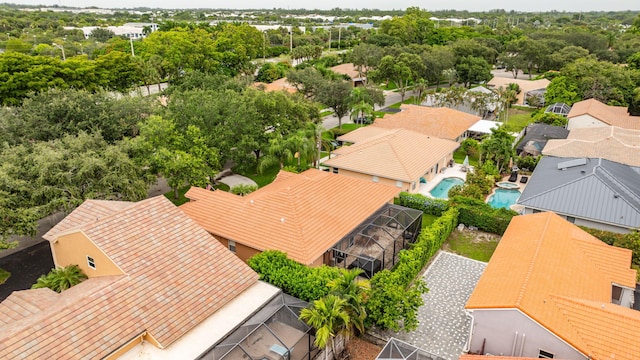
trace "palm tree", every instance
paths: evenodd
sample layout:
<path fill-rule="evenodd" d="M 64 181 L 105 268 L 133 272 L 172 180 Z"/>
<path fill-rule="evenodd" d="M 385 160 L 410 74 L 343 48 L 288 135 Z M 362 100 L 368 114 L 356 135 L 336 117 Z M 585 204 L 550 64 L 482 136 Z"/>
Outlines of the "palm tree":
<path fill-rule="evenodd" d="M 78 284 L 88 278 L 77 265 L 70 265 L 63 268 L 52 269 L 47 275 L 42 275 L 32 287 L 33 289 L 40 288 L 48 288 L 59 293 L 69 288 Z"/>
<path fill-rule="evenodd" d="M 293 158 L 293 154 L 282 136 L 277 136 L 270 139 L 269 144 L 265 150 L 266 155 L 262 157 L 258 165 L 258 172 L 262 173 L 276 164 L 279 164 L 281 170 L 284 166 L 284 163 L 292 158 Z"/>
<path fill-rule="evenodd" d="M 365 102 L 362 102 L 352 105 L 351 109 L 351 113 L 350 117 L 355 124 L 357 118 L 363 118 L 367 117 L 374 116 L 374 111 L 373 106 Z"/>
<path fill-rule="evenodd" d="M 365 332 L 364 322 L 367 315 L 365 307 L 365 303 L 367 299 L 368 292 L 371 287 L 368 280 L 358 279 L 358 276 L 363 272 L 362 269 L 355 268 L 350 270 L 341 269 L 341 275 L 327 284 L 331 294 L 338 296 L 346 301 L 347 310 L 350 320 L 347 326 L 346 332 L 347 336 L 354 333 L 353 328 L 357 329 L 360 334 Z"/>
<path fill-rule="evenodd" d="M 328 356 L 326 349 L 330 346 L 335 358 L 336 353 L 335 348 L 335 337 L 340 334 L 344 334 L 347 330 L 347 325 L 350 320 L 348 312 L 346 309 L 348 305 L 345 300 L 335 295 L 331 294 L 313 302 L 313 307 L 302 309 L 300 315 L 300 319 L 316 330 L 314 345 L 325 349 L 325 360 Z"/>
<path fill-rule="evenodd" d="M 419 78 L 416 82 L 414 86 L 414 93 L 418 92 L 417 93 L 416 100 L 416 104 L 421 104 L 424 99 L 425 99 L 427 94 L 426 92 L 428 88 L 429 87 L 427 82 L 423 78 Z"/>

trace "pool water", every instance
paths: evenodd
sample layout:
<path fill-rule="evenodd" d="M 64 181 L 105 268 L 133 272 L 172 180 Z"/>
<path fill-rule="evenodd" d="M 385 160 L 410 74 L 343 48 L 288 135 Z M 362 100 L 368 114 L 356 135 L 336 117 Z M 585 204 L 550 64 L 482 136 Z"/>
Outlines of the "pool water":
<path fill-rule="evenodd" d="M 448 199 L 448 192 L 453 186 L 465 184 L 462 179 L 454 177 L 449 177 L 451 178 L 446 178 L 440 181 L 430 192 L 433 197 L 438 198 L 444 199 Z"/>
<path fill-rule="evenodd" d="M 488 204 L 495 208 L 501 208 L 510 209 L 510 206 L 516 203 L 521 194 L 520 190 L 502 189 L 496 189 L 494 194 L 489 197 Z"/>

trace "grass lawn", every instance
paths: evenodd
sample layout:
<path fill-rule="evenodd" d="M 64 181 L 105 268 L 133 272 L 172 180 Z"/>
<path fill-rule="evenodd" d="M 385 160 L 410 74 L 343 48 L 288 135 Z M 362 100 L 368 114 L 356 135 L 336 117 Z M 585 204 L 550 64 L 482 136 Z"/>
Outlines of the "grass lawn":
<path fill-rule="evenodd" d="M 443 248 L 454 253 L 479 261 L 488 262 L 496 248 L 500 238 L 496 235 L 483 233 L 481 232 L 460 231 L 454 230 L 447 240 Z"/>
<path fill-rule="evenodd" d="M 5 283 L 6 280 L 10 277 L 11 273 L 5 270 L 0 268 L 0 285 Z"/>
<path fill-rule="evenodd" d="M 531 121 L 531 115 L 536 109 L 520 108 L 514 108 L 516 107 L 509 109 L 507 122 L 506 120 L 505 125 L 507 130 L 511 132 L 518 132 L 525 128 Z M 505 121 L 503 117 L 498 121 Z"/>
<path fill-rule="evenodd" d="M 412 96 L 409 97 L 404 100 L 404 101 L 393 104 L 388 107 L 391 108 L 399 109 L 402 104 L 415 104 L 415 98 Z"/>
<path fill-rule="evenodd" d="M 422 229 L 424 229 L 426 227 L 431 225 L 438 217 L 439 216 L 428 214 L 423 214 L 422 219 Z"/>
<path fill-rule="evenodd" d="M 454 160 L 457 163 L 462 164 L 466 156 L 465 152 L 459 149 L 453 153 Z M 478 165 L 479 158 L 470 156 L 469 159 L 469 165 L 474 166 L 474 167 Z"/>
<path fill-rule="evenodd" d="M 239 174 L 247 177 L 255 181 L 259 188 L 261 188 L 266 185 L 270 184 L 275 178 L 280 169 L 279 165 L 275 165 L 261 173 L 254 170 L 252 171 L 244 172 Z"/>
<path fill-rule="evenodd" d="M 333 114 L 334 112 L 330 110 L 326 110 L 328 111 L 324 111 L 320 113 L 320 118 L 324 118 L 325 117 Z"/>

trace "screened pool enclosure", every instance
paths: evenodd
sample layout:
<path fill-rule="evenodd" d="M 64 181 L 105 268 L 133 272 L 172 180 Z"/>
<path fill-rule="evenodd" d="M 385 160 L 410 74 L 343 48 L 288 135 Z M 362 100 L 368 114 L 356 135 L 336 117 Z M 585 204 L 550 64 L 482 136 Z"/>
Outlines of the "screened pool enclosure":
<path fill-rule="evenodd" d="M 359 268 L 363 270 L 362 276 L 370 278 L 377 272 L 383 269 L 393 267 L 397 261 L 400 250 L 407 248 L 409 244 L 414 242 L 420 232 L 422 221 L 422 211 L 391 204 L 387 204 L 367 219 L 332 247 L 332 262 L 334 266 L 346 268 Z"/>
<path fill-rule="evenodd" d="M 429 353 L 412 345 L 397 339 L 391 338 L 377 357 L 376 360 L 443 360 L 445 359 Z"/>
<path fill-rule="evenodd" d="M 300 310 L 307 307 L 308 303 L 285 294 L 281 292 L 265 306 L 252 316 L 229 335 L 202 355 L 199 359 L 216 360 L 312 360 L 319 351 L 313 344 L 315 339 L 312 333 L 312 329 L 299 319 Z"/>

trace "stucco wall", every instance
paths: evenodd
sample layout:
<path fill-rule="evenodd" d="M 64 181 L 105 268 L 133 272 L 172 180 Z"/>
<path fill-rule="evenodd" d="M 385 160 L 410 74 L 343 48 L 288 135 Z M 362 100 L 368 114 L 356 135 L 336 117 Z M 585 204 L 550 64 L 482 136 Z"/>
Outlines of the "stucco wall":
<path fill-rule="evenodd" d="M 339 169 L 339 174 L 359 179 L 368 181 L 373 182 L 373 176 L 371 175 L 361 173 L 353 171 L 343 169 Z M 391 179 L 382 177 L 378 177 L 378 183 L 387 185 L 397 187 L 396 180 Z M 401 182 L 403 186 L 399 187 L 403 191 L 410 191 L 411 183 Z"/>
<path fill-rule="evenodd" d="M 516 309 L 489 309 L 487 310 L 475 310 L 471 313 L 474 317 L 474 322 L 470 352 L 477 353 L 484 347 L 484 354 L 538 358 L 539 350 L 543 350 L 555 354 L 555 358 L 570 360 L 586 360 L 587 358 L 569 345 Z"/>
<path fill-rule="evenodd" d="M 580 218 L 579 217 L 575 217 L 574 225 L 587 227 L 595 229 L 607 231 L 624 234 L 628 233 L 631 231 L 627 228 L 613 225 Z M 534 213 L 533 208 L 524 207 L 524 214 L 529 214 Z M 556 213 L 566 219 L 566 214 Z"/>
<path fill-rule="evenodd" d="M 94 277 L 124 274 L 109 257 L 105 254 L 91 241 L 81 231 L 58 237 L 56 241 L 51 244 L 52 252 L 56 267 L 64 267 L 74 264 L 78 265 L 83 272 L 90 278 Z M 90 268 L 87 262 L 87 256 L 93 258 L 96 269 Z"/>
<path fill-rule="evenodd" d="M 239 258 L 245 262 L 250 258 L 256 254 L 261 252 L 260 251 L 240 243 L 236 242 L 236 250 L 235 255 Z M 228 239 L 219 236 L 215 234 L 212 234 L 224 247 L 228 249 Z"/>
<path fill-rule="evenodd" d="M 588 128 L 605 127 L 610 126 L 605 123 L 589 115 L 585 115 L 575 116 L 568 120 L 567 130 L 570 130 L 580 128 Z"/>

